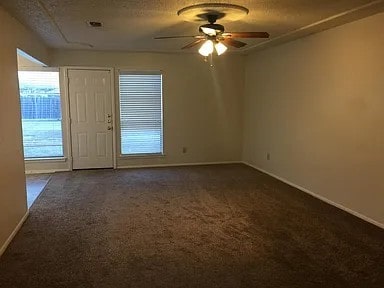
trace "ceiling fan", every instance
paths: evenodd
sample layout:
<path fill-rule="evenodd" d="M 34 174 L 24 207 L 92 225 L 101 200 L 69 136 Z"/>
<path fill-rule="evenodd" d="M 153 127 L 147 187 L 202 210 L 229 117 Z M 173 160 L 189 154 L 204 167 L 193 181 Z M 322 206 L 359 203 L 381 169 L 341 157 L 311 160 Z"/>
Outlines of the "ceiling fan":
<path fill-rule="evenodd" d="M 208 56 L 213 53 L 215 49 L 218 55 L 220 55 L 224 53 L 227 49 L 226 45 L 238 48 L 245 47 L 246 43 L 233 39 L 236 38 L 269 38 L 269 34 L 266 32 L 225 32 L 224 26 L 216 23 L 218 16 L 217 14 L 208 14 L 204 15 L 209 23 L 200 26 L 199 29 L 200 35 L 188 36 L 173 36 L 155 37 L 155 39 L 165 39 L 188 38 L 195 38 L 196 40 L 181 48 L 183 49 L 187 49 L 195 46 L 201 43 L 203 43 L 199 50 L 199 53 L 204 56 Z"/>

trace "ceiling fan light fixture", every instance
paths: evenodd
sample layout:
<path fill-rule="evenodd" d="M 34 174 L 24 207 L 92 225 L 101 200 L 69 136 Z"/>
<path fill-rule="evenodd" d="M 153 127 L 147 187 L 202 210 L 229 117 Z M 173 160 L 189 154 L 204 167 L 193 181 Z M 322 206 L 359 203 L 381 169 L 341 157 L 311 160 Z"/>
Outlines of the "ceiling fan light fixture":
<path fill-rule="evenodd" d="M 206 57 L 210 55 L 214 50 L 214 45 L 212 41 L 213 40 L 208 40 L 206 41 L 205 41 L 199 50 L 199 52 L 201 55 Z"/>
<path fill-rule="evenodd" d="M 219 56 L 226 52 L 227 48 L 228 49 L 223 43 L 219 42 L 215 44 L 215 49 L 217 53 Z"/>

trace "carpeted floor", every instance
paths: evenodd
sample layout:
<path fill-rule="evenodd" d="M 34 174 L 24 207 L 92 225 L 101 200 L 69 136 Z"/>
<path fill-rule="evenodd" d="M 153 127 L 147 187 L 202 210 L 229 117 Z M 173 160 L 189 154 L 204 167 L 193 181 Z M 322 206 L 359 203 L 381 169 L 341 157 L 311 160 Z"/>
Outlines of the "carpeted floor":
<path fill-rule="evenodd" d="M 32 207 L 27 221 L 0 260 L 0 287 L 34 288 L 39 287 L 168 287 L 275 287 L 307 287 L 361 287 L 367 288 L 384 287 L 384 231 L 307 195 L 270 177 L 243 165 L 206 166 L 121 170 L 102 170 L 80 171 L 54 174 L 43 192 Z"/>

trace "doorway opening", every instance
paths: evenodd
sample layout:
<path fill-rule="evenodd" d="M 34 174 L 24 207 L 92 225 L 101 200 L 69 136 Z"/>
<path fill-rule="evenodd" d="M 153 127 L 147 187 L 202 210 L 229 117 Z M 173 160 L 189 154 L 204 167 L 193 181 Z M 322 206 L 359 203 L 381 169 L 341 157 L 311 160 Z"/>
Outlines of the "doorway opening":
<path fill-rule="evenodd" d="M 25 162 L 56 158 L 60 158 L 64 157 L 61 109 L 59 73 L 58 69 L 50 69 L 44 64 L 21 50 L 17 49 L 19 93 L 21 113 L 22 133 L 24 157 Z M 27 204 L 29 209 L 44 188 L 50 178 L 50 174 L 34 174 L 30 175 L 26 175 L 26 182 Z"/>

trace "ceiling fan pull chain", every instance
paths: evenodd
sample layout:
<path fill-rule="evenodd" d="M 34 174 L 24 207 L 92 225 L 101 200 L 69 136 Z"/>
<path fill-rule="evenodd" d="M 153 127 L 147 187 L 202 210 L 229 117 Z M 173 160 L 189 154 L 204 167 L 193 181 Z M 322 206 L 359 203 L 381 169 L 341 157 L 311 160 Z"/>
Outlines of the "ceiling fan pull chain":
<path fill-rule="evenodd" d="M 213 68 L 214 67 L 213 60 L 213 53 L 212 53 L 209 55 L 210 59 L 210 67 Z"/>

